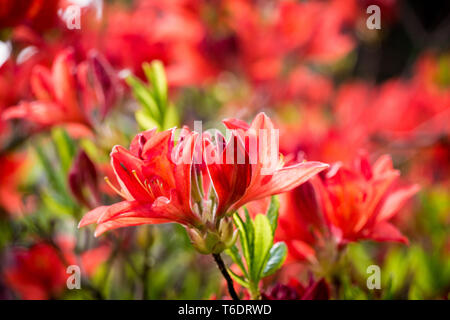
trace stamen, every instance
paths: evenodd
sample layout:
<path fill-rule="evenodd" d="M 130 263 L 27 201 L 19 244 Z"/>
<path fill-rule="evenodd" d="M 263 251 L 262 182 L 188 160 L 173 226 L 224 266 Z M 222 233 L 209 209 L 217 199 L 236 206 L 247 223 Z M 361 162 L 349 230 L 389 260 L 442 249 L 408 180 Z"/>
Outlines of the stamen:
<path fill-rule="evenodd" d="M 154 193 L 160 194 L 158 195 L 162 195 L 164 194 L 163 190 L 163 186 L 162 182 L 158 179 L 156 178 L 151 181 L 151 185 L 150 189 L 151 189 L 156 192 Z M 153 190 L 153 188 L 154 187 L 156 188 Z"/>
<path fill-rule="evenodd" d="M 144 180 L 144 185 L 145 183 L 146 188 L 150 193 L 153 198 L 157 198 L 154 196 L 154 194 L 151 187 L 148 185 L 147 180 Z"/>
<path fill-rule="evenodd" d="M 142 182 L 139 178 L 137 174 L 136 170 L 132 170 L 132 174 L 133 174 L 135 178 L 143 189 L 147 191 L 146 192 L 152 197 L 155 198 L 152 192 L 151 194 L 148 189 Z"/>
<path fill-rule="evenodd" d="M 114 191 L 119 195 L 125 199 L 127 198 L 125 194 L 117 189 L 111 182 L 107 176 L 105 176 L 104 179 L 106 183 L 110 186 L 113 191 Z"/>

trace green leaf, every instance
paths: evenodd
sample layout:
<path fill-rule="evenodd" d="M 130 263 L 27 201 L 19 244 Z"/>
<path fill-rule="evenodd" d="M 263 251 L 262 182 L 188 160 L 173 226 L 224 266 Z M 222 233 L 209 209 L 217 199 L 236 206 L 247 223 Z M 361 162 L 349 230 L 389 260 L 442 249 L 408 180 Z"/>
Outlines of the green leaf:
<path fill-rule="evenodd" d="M 242 286 L 247 288 L 249 287 L 249 283 L 246 281 L 244 277 L 238 275 L 231 270 L 232 269 L 227 268 L 228 271 L 232 278 Z"/>
<path fill-rule="evenodd" d="M 241 218 L 236 212 L 233 217 L 235 225 L 236 225 L 239 231 L 240 240 L 244 256 L 247 262 L 248 267 L 250 268 L 252 261 L 252 251 L 250 250 L 249 239 L 249 232 L 246 225 Z"/>
<path fill-rule="evenodd" d="M 72 207 L 65 203 L 61 203 L 64 201 L 58 201 L 58 196 L 53 194 L 48 193 L 47 191 L 42 191 L 41 196 L 42 200 L 46 207 L 52 211 L 50 212 L 52 212 L 59 216 L 70 215 L 74 214 L 73 213 Z"/>
<path fill-rule="evenodd" d="M 154 89 L 156 99 L 157 99 L 161 108 L 165 108 L 167 101 L 167 81 L 163 64 L 160 60 L 156 60 L 151 63 L 150 68 L 147 63 L 143 65 L 144 71 L 152 84 Z"/>
<path fill-rule="evenodd" d="M 144 108 L 144 109 L 148 111 L 149 115 L 156 120 L 160 120 L 161 116 L 161 112 L 151 90 L 144 85 L 141 80 L 130 74 L 126 79 L 127 84 L 132 88 L 134 95 L 138 101 Z"/>
<path fill-rule="evenodd" d="M 164 119 L 164 122 L 163 129 L 169 129 L 178 126 L 179 122 L 179 117 L 177 111 L 177 110 L 174 105 L 169 105 L 171 106 L 167 107 Z"/>
<path fill-rule="evenodd" d="M 40 146 L 35 146 L 35 149 L 39 160 L 45 172 L 46 176 L 48 179 L 50 184 L 54 190 L 56 190 L 60 191 L 65 190 L 65 185 L 60 175 L 57 174 L 58 170 L 55 170 L 55 168 Z"/>
<path fill-rule="evenodd" d="M 247 232 L 247 236 L 250 254 L 252 255 L 253 254 L 254 244 L 254 234 L 255 234 L 253 221 L 252 220 L 250 217 L 248 209 L 245 207 L 244 206 L 245 218 L 245 224 Z"/>
<path fill-rule="evenodd" d="M 258 214 L 255 218 L 253 223 L 254 225 L 254 240 L 253 259 L 251 265 L 250 272 L 250 276 L 253 282 L 258 282 L 261 277 L 262 272 L 263 268 L 266 263 L 269 253 L 273 243 L 273 238 L 272 229 L 269 221 L 266 215 Z"/>
<path fill-rule="evenodd" d="M 61 128 L 54 128 L 51 133 L 54 142 L 58 153 L 59 159 L 60 157 L 62 167 L 66 175 L 69 170 L 71 166 L 72 161 L 75 154 L 75 145 L 73 141 L 65 130 Z"/>
<path fill-rule="evenodd" d="M 135 117 L 137 122 L 140 127 L 143 131 L 155 128 L 155 127 L 159 128 L 159 126 L 158 122 L 147 113 L 145 109 L 141 109 L 137 111 L 136 110 Z"/>
<path fill-rule="evenodd" d="M 274 273 L 282 266 L 286 258 L 287 254 L 287 248 L 284 242 L 277 242 L 271 248 L 269 253 L 269 257 L 263 271 L 262 277 L 265 277 L 270 275 Z"/>
<path fill-rule="evenodd" d="M 100 154 L 99 149 L 92 140 L 91 140 L 84 138 L 85 139 L 81 139 L 79 142 L 80 147 L 84 150 L 91 159 L 96 159 L 100 157 Z"/>
<path fill-rule="evenodd" d="M 226 252 L 232 259 L 234 263 L 236 263 L 243 273 L 244 273 L 245 277 L 248 277 L 248 275 L 243 262 L 242 259 L 242 258 L 236 245 L 233 245 L 232 247 L 226 250 Z"/>
<path fill-rule="evenodd" d="M 271 199 L 270 205 L 267 213 L 267 217 L 270 223 L 272 229 L 272 233 L 274 236 L 277 226 L 277 224 L 279 212 L 279 202 L 276 196 L 272 196 Z"/>

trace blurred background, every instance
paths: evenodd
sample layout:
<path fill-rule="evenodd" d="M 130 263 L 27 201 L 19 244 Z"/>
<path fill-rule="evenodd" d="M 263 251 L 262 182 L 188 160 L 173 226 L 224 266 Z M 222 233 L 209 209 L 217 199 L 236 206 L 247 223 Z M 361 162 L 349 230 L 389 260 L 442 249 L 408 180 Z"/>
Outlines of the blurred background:
<path fill-rule="evenodd" d="M 0 299 L 207 299 L 227 296 L 220 274 L 210 257 L 195 253 L 183 228 L 178 225 L 144 226 L 120 229 L 95 239 L 91 228 L 77 229 L 77 225 L 84 213 L 99 205 L 114 203 L 118 198 L 102 177 L 115 178 L 109 163 L 109 151 L 117 144 L 127 147 L 137 132 L 157 126 L 160 130 L 183 125 L 193 126 L 193 120 L 203 120 L 203 128 L 223 127 L 220 120 L 231 117 L 249 121 L 260 111 L 267 112 L 280 130 L 280 150 L 286 157 L 349 164 L 364 149 L 372 163 L 383 154 L 389 154 L 401 175 L 400 184 L 419 184 L 420 189 L 391 220 L 410 243 L 406 244 L 357 240 L 348 245 L 330 272 L 317 274 L 315 268 L 301 259 L 290 259 L 282 269 L 263 284 L 266 292 L 293 277 L 304 284 L 311 278 L 326 278 L 332 299 L 449 299 L 450 286 L 450 2 L 446 1 L 364 0 L 299 1 L 245 0 L 138 0 L 134 1 L 66 0 L 0 0 Z M 152 113 L 153 101 L 147 95 L 152 79 L 142 65 L 157 60 L 163 63 L 169 89 L 168 101 L 158 101 L 159 117 Z M 66 265 L 78 264 L 82 269 L 81 290 L 68 290 Z M 381 266 L 382 290 L 368 290 L 366 267 L 374 264 Z M 375 4 L 380 10 L 379 29 L 369 29 L 367 7 Z"/>

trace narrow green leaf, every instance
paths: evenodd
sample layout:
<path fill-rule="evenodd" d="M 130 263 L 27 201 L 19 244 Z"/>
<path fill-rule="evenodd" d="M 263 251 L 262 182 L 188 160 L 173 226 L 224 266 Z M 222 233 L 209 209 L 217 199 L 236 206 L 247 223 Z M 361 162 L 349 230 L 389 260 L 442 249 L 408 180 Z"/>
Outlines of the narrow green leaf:
<path fill-rule="evenodd" d="M 270 275 L 274 273 L 282 266 L 286 258 L 287 254 L 287 248 L 284 242 L 278 242 L 274 244 L 270 250 L 268 259 L 265 265 L 262 275 L 262 277 L 265 277 Z"/>
<path fill-rule="evenodd" d="M 57 174 L 58 170 L 56 170 L 54 166 L 45 154 L 41 147 L 39 146 L 35 146 L 36 153 L 41 164 L 45 172 L 47 178 L 49 182 L 53 189 L 58 191 L 60 192 L 64 190 L 65 190 L 65 185 L 63 181 L 59 175 Z"/>
<path fill-rule="evenodd" d="M 132 88 L 134 95 L 143 108 L 146 109 L 153 118 L 159 120 L 161 116 L 160 110 L 151 90 L 144 85 L 141 80 L 130 74 L 126 79 L 127 84 Z"/>
<path fill-rule="evenodd" d="M 135 116 L 137 122 L 140 127 L 143 131 L 155 128 L 155 127 L 159 128 L 159 124 L 155 120 L 155 119 L 150 116 L 144 109 L 139 109 L 141 110 L 136 111 Z"/>
<path fill-rule="evenodd" d="M 245 207 L 244 206 L 245 218 L 245 224 L 247 231 L 247 236 L 249 249 L 250 255 L 250 259 L 252 259 L 252 257 L 254 250 L 254 241 L 255 235 L 253 222 L 251 218 L 250 217 L 248 209 Z"/>
<path fill-rule="evenodd" d="M 242 220 L 240 216 L 236 213 L 235 213 L 233 217 L 234 222 L 239 231 L 240 240 L 245 260 L 250 271 L 252 260 L 252 253 L 250 250 L 249 246 L 248 231 L 246 225 Z"/>
<path fill-rule="evenodd" d="M 59 201 L 57 196 L 53 194 L 50 194 L 46 191 L 42 191 L 41 196 L 42 200 L 46 207 L 53 213 L 54 213 L 59 216 L 70 215 L 72 215 L 72 208 L 69 204 L 62 203 Z"/>
<path fill-rule="evenodd" d="M 167 130 L 168 129 L 178 126 L 179 122 L 179 118 L 177 110 L 174 105 L 171 105 L 167 107 L 164 119 L 164 122 L 163 129 Z"/>
<path fill-rule="evenodd" d="M 163 64 L 160 60 L 156 60 L 151 63 L 151 71 L 149 74 L 150 78 L 155 91 L 155 95 L 159 103 L 160 109 L 163 113 L 167 103 L 167 92 L 168 90 L 167 85 L 167 81 Z M 144 70 L 145 72 L 145 67 Z"/>
<path fill-rule="evenodd" d="M 271 248 L 273 243 L 273 236 L 271 226 L 267 216 L 262 214 L 258 214 L 254 220 L 254 232 L 255 230 L 254 240 L 253 259 L 251 268 L 250 272 L 250 276 L 253 282 L 257 283 L 261 277 L 262 271 L 264 266 L 266 262 Z"/>
<path fill-rule="evenodd" d="M 75 145 L 73 141 L 64 129 L 60 128 L 54 128 L 51 133 L 58 155 L 61 161 L 61 165 L 66 175 L 69 170 L 75 153 Z"/>
<path fill-rule="evenodd" d="M 92 140 L 84 138 L 85 139 L 81 139 L 79 142 L 80 147 L 84 150 L 91 159 L 97 159 L 101 156 L 101 152 L 99 152 L 99 149 Z"/>
<path fill-rule="evenodd" d="M 236 245 L 233 245 L 232 247 L 226 250 L 226 252 L 232 259 L 234 263 L 236 263 L 241 270 L 248 279 L 247 269 L 246 271 L 242 258 Z"/>
<path fill-rule="evenodd" d="M 228 271 L 231 276 L 237 283 L 246 288 L 248 288 L 249 287 L 249 283 L 241 276 L 238 275 L 231 270 L 232 269 L 227 268 Z"/>
<path fill-rule="evenodd" d="M 276 234 L 275 233 L 277 226 L 277 224 L 279 212 L 279 202 L 276 196 L 272 196 L 271 199 L 270 205 L 267 213 L 267 217 L 269 220 L 272 230 L 272 234 Z"/>

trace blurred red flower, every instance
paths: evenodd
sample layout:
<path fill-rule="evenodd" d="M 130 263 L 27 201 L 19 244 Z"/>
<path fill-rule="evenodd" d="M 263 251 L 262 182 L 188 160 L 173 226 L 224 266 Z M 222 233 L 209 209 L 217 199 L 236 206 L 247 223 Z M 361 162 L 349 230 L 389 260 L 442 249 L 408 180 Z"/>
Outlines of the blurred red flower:
<path fill-rule="evenodd" d="M 107 26 L 101 33 L 100 44 L 105 55 L 114 67 L 121 69 L 128 69 L 143 78 L 142 63 L 156 59 L 162 61 L 166 68 L 169 85 L 173 86 L 194 85 L 201 84 L 216 74 L 216 70 L 211 66 L 199 50 L 201 44 L 204 38 L 205 32 L 197 13 L 192 12 L 188 1 L 164 1 L 146 0 L 136 2 L 131 9 L 118 5 L 106 7 Z"/>
<path fill-rule="evenodd" d="M 0 155 L 0 206 L 5 210 L 12 215 L 17 215 L 23 213 L 23 204 L 21 195 L 18 189 L 18 187 L 22 179 L 21 178 L 24 173 L 24 170 L 26 166 L 26 157 L 22 154 L 7 154 L 3 155 Z"/>
<path fill-rule="evenodd" d="M 58 18 L 57 15 L 58 4 L 59 0 L 0 0 L 0 28 L 13 27 L 19 24 L 26 24 L 38 30 L 42 30 L 51 27 L 56 23 Z"/>
<path fill-rule="evenodd" d="M 326 172 L 295 189 L 291 192 L 282 196 L 279 226 L 277 233 L 277 239 L 283 241 L 288 245 L 290 257 L 295 260 L 315 260 L 316 252 L 316 247 L 324 247 L 328 241 L 341 245 L 354 241 L 369 239 L 380 241 L 393 241 L 408 243 L 407 238 L 403 236 L 397 228 L 389 222 L 398 212 L 408 199 L 412 197 L 419 189 L 418 184 L 404 187 L 396 187 L 394 183 L 399 178 L 399 171 L 393 169 L 391 158 L 387 155 L 382 156 L 372 165 L 368 162 L 367 155 L 363 154 L 355 160 L 353 167 L 348 167 L 341 164 L 335 164 Z"/>
<path fill-rule="evenodd" d="M 110 250 L 109 246 L 103 245 L 91 250 L 86 251 L 78 258 L 73 252 L 75 243 L 73 238 L 67 237 L 61 237 L 56 240 L 56 244 L 59 249 L 52 245 L 46 242 L 37 242 L 29 248 L 13 248 L 7 255 L 9 261 L 3 273 L 5 281 L 13 290 L 19 294 L 22 299 L 31 300 L 39 300 L 57 298 L 62 294 L 66 287 L 66 282 L 70 274 L 67 274 L 66 269 L 68 265 L 79 265 L 82 272 L 86 272 L 86 276 L 92 274 L 101 263 L 106 260 L 109 254 Z"/>
<path fill-rule="evenodd" d="M 39 65 L 33 68 L 30 82 L 36 101 L 22 102 L 17 106 L 11 107 L 3 112 L 3 119 L 24 118 L 44 128 L 50 126 L 64 124 L 75 134 L 85 134 L 94 124 L 95 120 L 101 120 L 110 109 L 116 98 L 116 84 L 115 76 L 106 61 L 100 55 L 92 54 L 89 59 L 77 65 L 72 51 L 67 49 L 56 56 L 51 70 Z M 100 109 L 100 119 L 95 119 L 92 112 L 96 108 Z"/>

